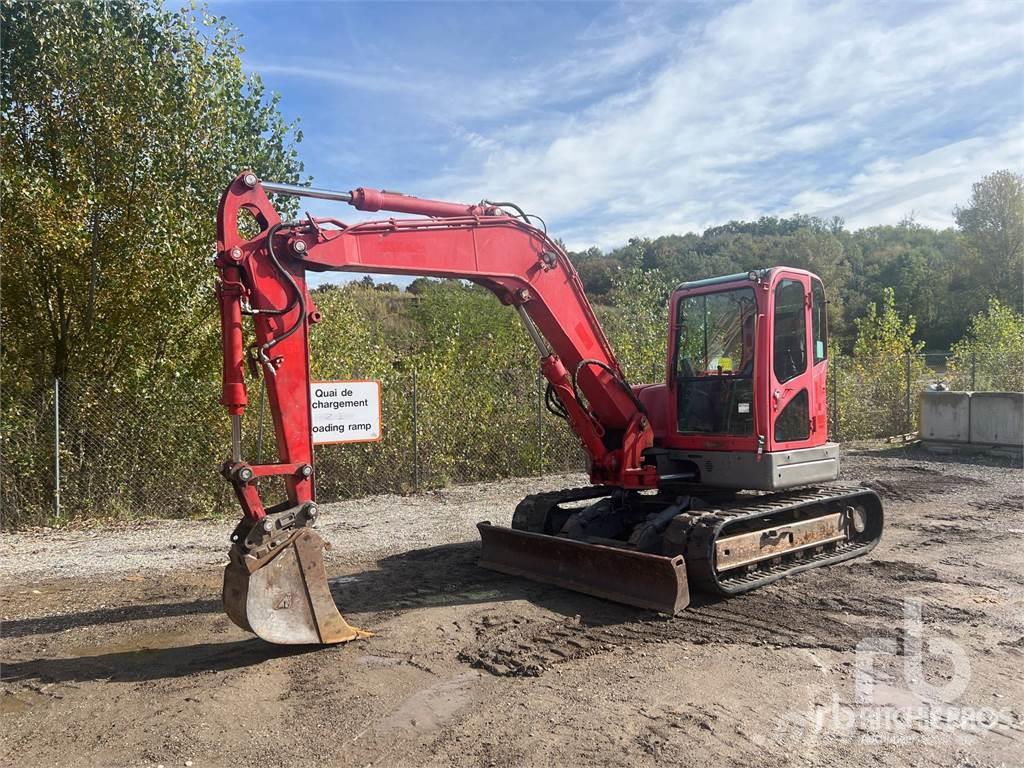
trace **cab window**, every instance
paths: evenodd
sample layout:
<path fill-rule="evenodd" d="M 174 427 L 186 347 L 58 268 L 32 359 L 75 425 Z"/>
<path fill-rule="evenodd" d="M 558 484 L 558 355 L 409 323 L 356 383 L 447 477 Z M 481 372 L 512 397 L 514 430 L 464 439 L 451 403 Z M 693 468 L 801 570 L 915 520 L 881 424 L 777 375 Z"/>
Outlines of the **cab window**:
<path fill-rule="evenodd" d="M 805 299 L 803 284 L 797 280 L 782 279 L 775 288 L 773 369 L 778 383 L 784 383 L 805 372 L 807 365 Z"/>
<path fill-rule="evenodd" d="M 753 290 L 749 288 L 685 297 L 679 301 L 679 330 L 677 362 L 677 373 L 683 377 L 698 377 L 728 375 L 752 376 L 754 360 L 754 318 L 756 307 Z"/>
<path fill-rule="evenodd" d="M 677 308 L 678 330 L 675 367 L 678 411 L 678 431 L 685 434 L 749 435 L 753 433 L 754 406 L 753 389 L 756 302 L 753 288 L 742 288 L 681 298 Z"/>
<path fill-rule="evenodd" d="M 822 362 L 827 358 L 827 314 L 825 293 L 821 281 L 815 278 L 811 282 L 812 292 L 812 338 L 814 347 L 813 358 L 815 364 Z"/>

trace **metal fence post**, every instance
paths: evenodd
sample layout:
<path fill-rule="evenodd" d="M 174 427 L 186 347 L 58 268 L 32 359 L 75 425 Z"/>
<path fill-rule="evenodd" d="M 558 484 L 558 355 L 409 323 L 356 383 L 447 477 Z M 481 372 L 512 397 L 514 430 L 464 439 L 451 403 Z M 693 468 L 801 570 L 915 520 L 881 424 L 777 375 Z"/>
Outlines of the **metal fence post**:
<path fill-rule="evenodd" d="M 412 440 L 413 462 L 413 474 L 414 492 L 418 492 L 420 484 L 419 452 L 418 439 L 418 396 L 417 371 L 414 366 L 412 369 Z"/>
<path fill-rule="evenodd" d="M 60 381 L 58 377 L 54 377 L 54 469 L 55 473 L 54 482 L 54 498 L 55 518 L 59 519 L 61 515 L 60 490 L 61 486 L 60 455 Z"/>
<path fill-rule="evenodd" d="M 976 391 L 976 350 L 972 350 L 971 363 L 971 390 Z"/>
<path fill-rule="evenodd" d="M 537 385 L 537 444 L 538 466 L 538 475 L 543 475 L 543 463 L 544 459 L 543 448 L 543 423 L 544 401 L 544 390 L 543 381 L 539 372 L 536 379 Z"/>
<path fill-rule="evenodd" d="M 905 368 L 906 387 L 905 404 L 905 413 L 906 421 L 904 433 L 909 433 L 912 429 L 911 398 L 911 377 L 912 361 L 911 363 L 912 352 L 908 349 L 906 353 Z"/>

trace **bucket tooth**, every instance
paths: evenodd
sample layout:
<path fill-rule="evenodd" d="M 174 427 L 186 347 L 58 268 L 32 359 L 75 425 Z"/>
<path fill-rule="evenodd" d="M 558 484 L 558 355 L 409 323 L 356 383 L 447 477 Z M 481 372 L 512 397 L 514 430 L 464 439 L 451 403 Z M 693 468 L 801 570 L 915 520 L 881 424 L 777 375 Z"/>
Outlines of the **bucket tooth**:
<path fill-rule="evenodd" d="M 558 586 L 620 603 L 673 615 L 682 611 L 689 603 L 689 592 L 685 562 L 682 556 L 667 557 L 616 547 L 589 543 L 568 538 L 505 528 L 482 522 L 477 525 L 481 536 L 482 548 L 479 565 L 488 569 Z"/>
<path fill-rule="evenodd" d="M 323 560 L 324 542 L 315 531 L 308 527 L 300 529 L 279 548 L 276 553 L 250 571 L 243 558 L 235 550 L 224 573 L 223 600 L 226 613 L 236 625 L 270 643 L 287 645 L 310 644 L 337 644 L 368 636 L 369 633 L 349 625 L 338 611 L 330 592 Z"/>

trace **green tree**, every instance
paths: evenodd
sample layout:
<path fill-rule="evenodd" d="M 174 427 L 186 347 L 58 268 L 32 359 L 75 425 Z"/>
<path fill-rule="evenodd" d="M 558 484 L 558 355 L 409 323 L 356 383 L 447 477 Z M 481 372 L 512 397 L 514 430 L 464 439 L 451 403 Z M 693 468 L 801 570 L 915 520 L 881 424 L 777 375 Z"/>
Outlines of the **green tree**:
<path fill-rule="evenodd" d="M 991 295 L 1019 312 L 1024 311 L 1024 205 L 1024 175 L 1007 170 L 1001 170 L 987 176 L 972 186 L 972 197 L 965 207 L 956 207 L 953 213 L 961 233 L 967 257 L 966 266 L 970 273 L 975 291 L 985 302 Z"/>
<path fill-rule="evenodd" d="M 615 259 L 605 256 L 600 249 L 593 247 L 583 252 L 572 252 L 568 254 L 579 275 L 588 296 L 592 302 L 606 301 L 613 288 L 614 273 L 622 267 Z"/>
<path fill-rule="evenodd" d="M 5 384 L 24 378 L 88 375 L 114 382 L 148 378 L 166 368 L 208 367 L 217 345 L 198 344 L 194 334 L 215 327 L 206 320 L 212 309 L 212 271 L 208 261 L 214 236 L 212 214 L 221 191 L 236 172 L 247 167 L 264 176 L 296 182 L 301 169 L 293 146 L 301 136 L 285 123 L 257 77 L 243 74 L 237 33 L 222 20 L 201 11 L 166 11 L 154 0 L 63 0 L 47 3 L 7 0 L 2 4 L 2 130 L 4 220 L 1 239 L 4 255 L 3 322 L 20 333 L 3 335 Z"/>
<path fill-rule="evenodd" d="M 870 304 L 865 316 L 856 320 L 857 336 L 854 346 L 852 360 L 845 361 L 841 393 L 848 402 L 841 404 L 842 423 L 841 434 L 848 438 L 876 437 L 912 431 L 915 421 L 916 388 L 925 374 L 925 366 L 920 354 L 924 344 L 913 340 L 916 324 L 914 317 L 902 318 L 896 308 L 895 294 L 892 288 L 885 288 L 882 305 Z M 907 407 L 909 381 L 910 409 Z"/>
<path fill-rule="evenodd" d="M 673 281 L 658 269 L 643 270 L 638 264 L 617 273 L 611 297 L 613 304 L 600 314 L 612 346 L 627 378 L 632 383 L 654 383 L 664 381 L 668 331 L 668 303 Z"/>
<path fill-rule="evenodd" d="M 994 297 L 989 300 L 988 310 L 975 315 L 966 336 L 953 345 L 948 368 L 954 388 L 1024 392 L 1024 315 L 1005 305 Z"/>
<path fill-rule="evenodd" d="M 845 295 L 849 317 L 862 317 L 870 303 L 882 301 L 885 287 L 893 288 L 897 307 L 915 315 L 919 337 L 931 348 L 946 349 L 966 328 L 967 315 L 949 311 L 951 303 L 962 308 L 969 299 L 962 284 L 964 278 L 963 251 L 954 229 L 934 230 L 907 220 L 898 225 L 871 227 L 852 233 L 845 248 L 851 271 L 849 278 L 837 287 Z"/>
<path fill-rule="evenodd" d="M 266 177 L 298 182 L 301 169 L 294 147 L 301 135 L 282 118 L 257 77 L 243 73 L 237 32 L 202 10 L 167 11 L 155 0 L 3 0 L 0 6 L 0 123 L 3 277 L 0 318 L 5 330 L 0 348 L 3 369 L 2 430 L 6 457 L 2 488 L 6 522 L 17 524 L 44 509 L 52 491 L 42 468 L 51 465 L 49 441 L 12 449 L 11 442 L 31 433 L 32 424 L 19 420 L 21 402 L 41 403 L 54 375 L 65 381 L 64 493 L 77 501 L 70 514 L 123 514 L 160 500 L 160 514 L 209 512 L 227 488 L 213 470 L 225 454 L 223 414 L 216 404 L 219 348 L 210 258 L 215 237 L 213 211 L 226 184 L 240 169 L 249 168 Z M 39 503 L 33 513 L 28 478 L 35 478 Z M 21 477 L 14 497 L 8 478 Z"/>

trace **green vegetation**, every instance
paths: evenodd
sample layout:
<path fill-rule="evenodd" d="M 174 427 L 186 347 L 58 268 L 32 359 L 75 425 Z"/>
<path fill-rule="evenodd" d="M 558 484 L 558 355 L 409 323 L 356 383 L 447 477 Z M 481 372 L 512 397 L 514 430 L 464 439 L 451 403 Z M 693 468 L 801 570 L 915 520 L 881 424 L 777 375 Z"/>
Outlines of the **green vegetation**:
<path fill-rule="evenodd" d="M 855 320 L 864 316 L 870 305 L 885 302 L 884 290 L 892 288 L 897 309 L 918 319 L 915 337 L 929 349 L 945 350 L 965 334 L 970 316 L 985 309 L 990 296 L 1019 313 L 1024 311 L 1024 175 L 1000 170 L 976 183 L 968 206 L 953 211 L 959 229 L 931 230 L 908 219 L 895 226 L 877 226 L 850 232 L 838 218 L 828 222 L 801 214 L 786 218 L 764 217 L 754 222 L 736 221 L 695 234 L 632 239 L 627 245 L 603 254 L 598 248 L 571 254 L 590 297 L 599 303 L 611 299 L 620 272 L 638 266 L 645 270 L 657 270 L 666 285 L 780 264 L 809 269 L 822 277 L 829 295 L 831 327 L 850 351 L 857 332 Z"/>
<path fill-rule="evenodd" d="M 257 77 L 243 74 L 236 34 L 223 20 L 199 11 L 166 12 L 155 0 L 66 0 L 44 3 L 3 0 L 0 62 L 4 280 L 1 305 L 3 383 L 0 411 L 3 458 L 0 487 L 5 526 L 44 521 L 50 513 L 53 489 L 53 378 L 62 380 L 62 489 L 67 516 L 191 515 L 234 510 L 225 484 L 214 471 L 226 452 L 226 420 L 218 406 L 219 342 L 209 258 L 214 237 L 212 213 L 225 184 L 242 167 L 283 181 L 299 181 L 298 129 L 285 123 Z M 916 352 L 954 347 L 950 371 L 958 383 L 973 372 L 980 386 L 1021 389 L 1024 372 L 1024 176 L 1002 170 L 979 181 L 965 205 L 953 211 L 958 228 L 935 231 L 910 221 L 851 232 L 842 223 L 800 215 L 731 223 L 702 232 L 634 240 L 608 253 L 595 249 L 570 254 L 631 382 L 662 380 L 664 367 L 668 292 L 679 282 L 782 263 L 812 269 L 830 291 L 831 349 L 841 436 L 859 437 L 909 429 L 905 409 L 907 365 L 914 384 L 927 374 Z M 322 499 L 413 487 L 411 396 L 415 371 L 421 487 L 580 465 L 577 442 L 560 421 L 541 413 L 534 353 L 513 312 L 477 286 L 418 279 L 406 291 L 368 279 L 354 285 L 319 287 L 313 297 L 327 319 L 312 337 L 314 373 L 325 378 L 378 378 L 384 382 L 386 439 L 378 444 L 320 449 L 318 475 Z M 247 421 L 247 455 L 257 456 L 256 407 Z"/>
<path fill-rule="evenodd" d="M 950 375 L 956 388 L 1003 391 L 1024 391 L 1024 315 L 1004 305 L 997 298 L 990 298 L 987 310 L 976 314 L 972 319 L 967 335 L 953 346 L 953 355 L 949 363 Z"/>
<path fill-rule="evenodd" d="M 847 439 L 858 439 L 911 431 L 914 427 L 915 402 L 907 408 L 908 381 L 912 398 L 916 397 L 916 383 L 924 377 L 925 365 L 920 355 L 924 343 L 912 341 L 916 325 L 914 317 L 903 319 L 897 311 L 894 289 L 885 288 L 882 305 L 870 304 L 864 317 L 855 319 L 857 334 L 851 358 L 844 358 L 833 349 L 834 384 L 838 389 L 838 433 Z"/>
<path fill-rule="evenodd" d="M 209 484 L 195 482 L 209 471 L 211 458 L 223 452 L 224 417 L 215 406 L 219 327 L 212 298 L 213 276 L 209 261 L 215 236 L 212 212 L 226 182 L 242 167 L 294 182 L 299 180 L 295 127 L 286 125 L 257 77 L 243 73 L 236 32 L 221 19 L 186 11 L 168 12 L 149 0 L 66 0 L 42 3 L 4 1 L 0 9 L 3 36 L 0 64 L 3 223 L 0 234 L 4 268 L 0 317 L 2 323 L 4 495 L 5 519 L 48 503 L 46 467 L 52 466 L 52 450 L 35 408 L 50 398 L 53 376 L 65 382 L 67 399 L 65 477 L 78 514 L 119 514 L 132 511 L 184 514 L 210 503 Z"/>

